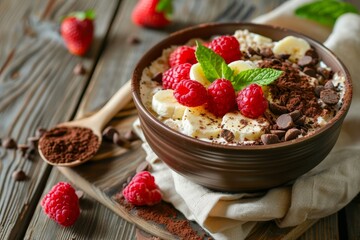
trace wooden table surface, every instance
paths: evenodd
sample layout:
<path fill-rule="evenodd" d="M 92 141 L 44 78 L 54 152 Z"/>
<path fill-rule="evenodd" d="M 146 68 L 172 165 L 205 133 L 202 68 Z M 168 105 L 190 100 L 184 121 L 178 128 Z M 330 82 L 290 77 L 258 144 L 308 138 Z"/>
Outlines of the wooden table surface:
<path fill-rule="evenodd" d="M 285 0 L 272 0 L 238 1 L 237 5 L 245 2 L 248 7 L 237 10 L 231 5 L 237 0 L 175 0 L 174 24 L 162 30 L 145 29 L 135 26 L 130 19 L 131 11 L 137 1 L 131 0 L 25 0 L 0 0 L 0 138 L 12 137 L 19 143 L 26 143 L 28 137 L 33 136 L 38 127 L 49 128 L 56 124 L 97 110 L 130 78 L 134 67 L 141 55 L 153 45 L 173 31 L 195 24 L 212 21 L 236 21 L 247 20 L 266 12 L 281 4 Z M 74 226 L 66 228 L 61 227 L 45 216 L 39 204 L 41 198 L 56 183 L 67 180 L 57 169 L 46 164 L 37 156 L 32 160 L 27 160 L 17 151 L 0 148 L 0 239 L 135 239 L 136 226 L 126 221 L 87 195 L 81 201 L 82 214 Z M 93 9 L 97 13 L 95 38 L 90 51 L 85 57 L 76 57 L 67 52 L 58 31 L 60 18 L 71 11 Z M 320 220 L 299 239 L 360 239 L 360 200 L 357 198 L 346 207 L 337 213 Z M 20 168 L 28 175 L 27 181 L 16 182 L 12 177 L 12 173 Z M 72 72 L 77 63 L 83 64 L 87 72 L 83 75 L 77 75 Z M 138 45 L 128 42 L 129 36 L 135 36 L 141 41 Z M 359 4 L 357 0 L 352 1 Z"/>

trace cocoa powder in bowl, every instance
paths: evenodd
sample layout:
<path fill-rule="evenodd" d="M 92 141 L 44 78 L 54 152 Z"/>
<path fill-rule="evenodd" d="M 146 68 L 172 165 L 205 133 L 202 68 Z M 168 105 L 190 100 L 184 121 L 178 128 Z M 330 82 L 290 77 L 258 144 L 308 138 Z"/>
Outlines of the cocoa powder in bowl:
<path fill-rule="evenodd" d="M 84 160 L 88 159 L 95 154 L 98 149 L 99 145 L 99 141 L 97 136 L 93 133 L 91 129 L 86 128 L 82 127 L 56 127 L 43 134 L 39 141 L 39 146 L 40 150 L 45 158 L 50 162 L 55 163 L 68 163 L 79 160 Z"/>

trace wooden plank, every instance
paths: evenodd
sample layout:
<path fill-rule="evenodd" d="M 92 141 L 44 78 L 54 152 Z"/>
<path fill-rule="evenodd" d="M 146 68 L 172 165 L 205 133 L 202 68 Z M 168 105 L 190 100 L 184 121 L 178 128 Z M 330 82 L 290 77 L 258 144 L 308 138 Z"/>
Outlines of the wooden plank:
<path fill-rule="evenodd" d="M 29 1 L 13 0 L 0 2 L 0 101 L 0 139 L 10 135 L 20 143 L 26 143 L 27 138 L 34 135 L 38 126 L 49 127 L 71 118 L 86 85 L 97 55 L 117 5 L 117 1 L 67 1 L 45 0 Z M 18 151 L 0 148 L 0 239 L 11 239 L 22 238 L 42 191 L 51 168 L 37 157 L 34 161 L 26 161 Z M 93 8 L 104 16 L 97 18 L 96 38 L 91 50 L 85 58 L 81 58 L 70 55 L 64 47 L 58 31 L 58 24 L 60 16 L 75 10 Z M 12 172 L 20 168 L 29 176 L 26 182 L 15 182 L 12 177 Z M 85 75 L 76 77 L 73 73 L 73 68 L 79 61 L 90 71 Z"/>
<path fill-rule="evenodd" d="M 346 218 L 347 219 L 343 219 L 345 222 L 347 226 L 347 235 L 348 239 L 360 239 L 360 195 L 359 195 L 345 208 Z"/>
<path fill-rule="evenodd" d="M 80 201 L 81 214 L 79 218 L 73 226 L 67 228 L 61 227 L 56 223 L 47 217 L 46 217 L 41 208 L 40 204 L 37 204 L 36 214 L 34 216 L 32 221 L 29 226 L 24 239 L 78 239 L 76 240 L 85 239 L 134 239 L 135 231 L 134 225 L 123 219 L 101 204 L 100 204 L 88 195 L 84 193 L 84 197 Z M 48 192 L 52 186 L 61 181 L 69 181 L 55 168 L 50 175 L 48 183 L 42 196 Z"/>

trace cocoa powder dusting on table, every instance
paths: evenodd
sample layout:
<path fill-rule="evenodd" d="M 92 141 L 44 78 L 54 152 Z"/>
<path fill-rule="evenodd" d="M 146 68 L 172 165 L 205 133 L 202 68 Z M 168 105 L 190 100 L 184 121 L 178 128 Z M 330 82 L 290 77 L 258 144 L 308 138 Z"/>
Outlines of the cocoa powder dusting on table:
<path fill-rule="evenodd" d="M 191 225 L 189 220 L 185 219 L 180 219 L 177 212 L 174 207 L 167 203 L 162 202 L 151 207 L 147 206 L 142 207 L 130 205 L 120 193 L 115 199 L 130 212 L 135 211 L 136 215 L 141 218 L 145 220 L 154 222 L 165 227 L 166 230 L 172 234 L 180 239 L 202 240 L 203 239 L 209 240 L 213 239 L 204 231 L 200 233 L 193 229 Z"/>
<path fill-rule="evenodd" d="M 89 158 L 95 154 L 99 146 L 99 141 L 97 136 L 93 133 L 91 129 L 80 127 L 56 127 L 43 134 L 44 135 L 40 138 L 39 145 L 40 149 L 44 157 L 49 161 L 55 163 L 69 163 L 78 160 L 84 160 Z"/>

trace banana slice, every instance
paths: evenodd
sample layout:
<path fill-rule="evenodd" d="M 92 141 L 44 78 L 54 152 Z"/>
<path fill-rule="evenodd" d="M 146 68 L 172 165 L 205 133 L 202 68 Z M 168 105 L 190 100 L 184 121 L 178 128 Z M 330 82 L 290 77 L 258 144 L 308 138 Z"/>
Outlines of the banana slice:
<path fill-rule="evenodd" d="M 269 122 L 265 118 L 261 117 L 255 119 L 251 119 L 244 116 L 239 112 L 238 111 L 225 114 L 223 118 L 221 123 L 222 129 L 226 129 L 231 131 L 234 135 L 234 141 L 254 141 L 260 139 L 261 135 L 265 133 L 265 131 L 269 126 Z"/>
<path fill-rule="evenodd" d="M 211 83 L 205 76 L 205 75 L 201 66 L 200 63 L 195 63 L 197 64 L 193 64 L 190 70 L 190 79 L 193 80 L 200 82 L 201 84 L 207 88 Z"/>
<path fill-rule="evenodd" d="M 284 54 L 290 54 L 290 55 L 289 59 L 294 62 L 303 57 L 307 51 L 311 48 L 308 42 L 303 39 L 292 36 L 288 36 L 274 44 L 273 53 L 277 55 Z"/>
<path fill-rule="evenodd" d="M 152 108 L 159 116 L 167 118 L 177 119 L 181 119 L 184 113 L 186 107 L 177 102 L 173 94 L 174 90 L 170 89 L 166 89 L 168 90 L 160 90 L 153 95 L 152 102 Z"/>
<path fill-rule="evenodd" d="M 218 118 L 211 113 L 206 110 L 203 106 L 199 106 L 201 107 L 186 108 L 182 119 L 182 123 L 183 133 L 189 136 L 196 138 L 205 138 L 211 140 L 214 138 L 218 138 L 220 134 L 221 128 L 220 129 L 221 123 L 221 118 Z"/>
<path fill-rule="evenodd" d="M 258 45 L 263 45 L 270 44 L 272 43 L 272 39 L 266 37 L 258 34 L 252 33 L 250 33 L 250 35 L 257 44 Z"/>
<path fill-rule="evenodd" d="M 241 72 L 242 71 L 250 69 L 253 69 L 257 67 L 253 62 L 249 61 L 237 60 L 238 61 L 231 62 L 228 66 L 233 70 L 235 75 Z"/>

